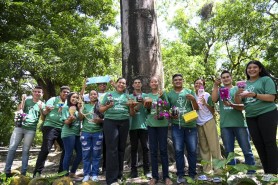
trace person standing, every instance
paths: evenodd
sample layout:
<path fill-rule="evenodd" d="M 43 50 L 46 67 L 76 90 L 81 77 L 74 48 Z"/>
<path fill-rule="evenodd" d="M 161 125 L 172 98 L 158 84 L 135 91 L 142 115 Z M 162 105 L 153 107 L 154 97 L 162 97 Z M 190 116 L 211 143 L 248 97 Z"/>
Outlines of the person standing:
<path fill-rule="evenodd" d="M 254 144 L 258 152 L 265 174 L 277 174 L 278 164 L 278 152 L 276 138 L 277 133 L 278 115 L 277 108 L 274 101 L 277 97 L 277 87 L 273 80 L 271 79 L 269 74 L 261 62 L 255 60 L 249 62 L 246 67 L 245 72 L 247 77 L 246 88 L 247 92 L 244 92 L 244 88 L 240 88 L 235 97 L 238 103 L 243 102 L 245 107 L 247 124 Z"/>
<path fill-rule="evenodd" d="M 172 129 L 172 133 L 173 143 L 175 151 L 175 155 L 177 171 L 177 183 L 184 183 L 185 181 L 184 177 L 185 173 L 184 169 L 185 165 L 184 156 L 184 146 L 186 147 L 189 166 L 189 175 L 193 180 L 196 174 L 197 152 L 197 135 L 196 120 L 187 123 L 183 118 L 184 114 L 193 110 L 193 109 L 198 110 L 198 105 L 196 101 L 194 91 L 189 89 L 183 88 L 183 84 L 184 80 L 182 74 L 174 74 L 172 78 L 173 88 L 168 94 L 169 103 L 172 108 L 177 107 L 179 114 L 171 117 Z"/>
<path fill-rule="evenodd" d="M 135 100 L 135 101 L 139 102 L 135 109 L 136 115 L 130 118 L 130 129 L 129 133 L 131 148 L 131 173 L 129 177 L 134 178 L 138 177 L 137 165 L 138 155 L 138 141 L 140 141 L 143 157 L 143 166 L 144 174 L 149 178 L 151 178 L 149 163 L 149 153 L 148 138 L 148 134 L 146 122 L 146 111 L 142 104 L 143 102 L 143 96 L 145 96 L 141 89 L 142 88 L 142 84 L 141 80 L 137 78 L 133 81 L 133 85 L 132 85 L 134 89 L 133 93 L 129 96 Z"/>
<path fill-rule="evenodd" d="M 97 82 L 98 94 L 98 103 L 99 105 L 101 103 L 103 98 L 106 93 L 107 89 L 107 82 L 99 82 L 98 84 Z M 105 139 L 104 132 L 103 132 L 102 149 L 102 169 L 101 173 L 104 174 L 105 174 L 106 168 L 106 154 Z M 86 86 L 87 78 L 84 82 L 81 92 L 80 93 L 82 97 L 83 95 L 83 99 L 86 103 L 89 102 L 90 102 L 89 94 L 85 94 L 84 96 L 85 89 L 87 85 Z M 111 79 L 110 82 L 110 83 L 114 88 L 114 83 Z M 99 106 L 97 104 L 97 106 L 98 108 Z M 96 109 L 96 105 L 95 107 Z"/>
<path fill-rule="evenodd" d="M 63 142 L 65 153 L 63 161 L 63 171 L 65 171 L 69 172 L 70 164 L 71 159 L 73 154 L 73 150 L 75 150 L 76 155 L 70 170 L 69 176 L 74 179 L 77 180 L 82 180 L 74 173 L 76 173 L 78 166 L 82 160 L 82 149 L 80 139 L 80 133 L 81 121 L 79 117 L 81 116 L 79 100 L 79 97 L 77 93 L 73 92 L 68 95 L 67 100 L 67 104 L 63 107 L 61 120 L 64 124 L 62 128 L 61 137 Z"/>
<path fill-rule="evenodd" d="M 250 137 L 244 117 L 242 112 L 243 108 L 234 104 L 235 103 L 234 96 L 238 89 L 232 85 L 232 76 L 229 71 L 224 70 L 220 75 L 221 79 L 216 79 L 214 83 L 212 94 L 212 101 L 216 104 L 219 100 L 220 116 L 220 121 L 221 135 L 223 143 L 225 150 L 226 158 L 230 152 L 234 152 L 235 143 L 235 139 L 237 139 L 239 145 L 244 155 L 245 160 L 245 164 L 251 165 L 255 165 L 255 162 L 251 147 L 250 141 Z M 229 98 L 226 100 L 221 100 L 219 92 L 219 87 L 222 82 L 225 88 L 229 90 Z M 229 162 L 230 165 L 236 165 L 236 160 L 234 159 Z M 255 173 L 252 170 L 247 173 Z"/>
<path fill-rule="evenodd" d="M 46 106 L 42 113 L 45 117 L 45 121 L 44 121 L 42 129 L 43 139 L 42 143 L 41 150 L 39 153 L 33 173 L 33 177 L 38 176 L 40 176 L 44 167 L 47 157 L 55 141 L 58 143 L 62 151 L 60 159 L 58 172 L 62 172 L 63 170 L 63 164 L 64 150 L 63 143 L 61 137 L 61 131 L 64 123 L 60 120 L 62 113 L 62 107 L 64 104 L 68 94 L 69 94 L 70 90 L 71 89 L 67 86 L 62 86 L 60 89 L 60 94 L 59 96 L 50 98 L 46 103 Z"/>
<path fill-rule="evenodd" d="M 98 93 L 94 90 L 92 90 L 89 95 L 90 99 L 90 104 L 85 104 L 80 116 L 80 119 L 83 120 L 82 130 L 81 134 L 81 138 L 80 138 L 82 146 L 83 166 L 84 175 L 83 182 L 87 182 L 90 179 L 95 182 L 98 182 L 99 168 L 99 163 L 100 165 L 102 147 L 103 133 L 102 125 L 103 121 L 95 111 L 95 107 L 98 103 Z"/>
<path fill-rule="evenodd" d="M 194 88 L 197 95 L 197 101 L 199 108 L 197 111 L 198 114 L 197 125 L 198 136 L 200 149 L 200 154 L 201 158 L 209 163 L 203 165 L 203 172 L 206 174 L 213 174 L 212 159 L 222 159 L 220 147 L 218 134 L 216 124 L 216 122 L 214 118 L 214 104 L 212 101 L 211 95 L 209 93 L 205 92 L 205 81 L 201 79 L 197 79 L 194 83 Z M 206 179 L 206 176 L 202 177 Z"/>
<path fill-rule="evenodd" d="M 30 99 L 24 99 L 27 97 L 24 97 L 22 102 L 19 104 L 18 108 L 21 112 L 22 113 L 26 114 L 22 123 L 22 125 L 16 125 L 11 136 L 10 141 L 9 150 L 7 155 L 5 168 L 4 170 L 6 174 L 7 177 L 11 177 L 11 169 L 13 161 L 15 157 L 16 151 L 21 141 L 23 140 L 22 157 L 22 162 L 21 173 L 22 175 L 26 175 L 27 169 L 28 168 L 29 152 L 30 148 L 35 136 L 37 126 L 41 113 L 41 112 L 44 107 L 44 103 L 39 99 L 41 98 L 43 94 L 42 87 L 38 86 L 34 86 L 36 87 L 32 90 L 32 98 Z"/>
<path fill-rule="evenodd" d="M 168 103 L 168 99 L 166 93 L 159 90 L 159 81 L 157 77 L 152 77 L 150 80 L 150 84 L 151 92 L 144 96 L 144 104 L 148 112 L 147 118 L 148 132 L 151 161 L 152 177 L 153 178 L 149 181 L 149 185 L 154 185 L 158 182 L 159 178 L 158 169 L 158 147 L 159 149 L 161 162 L 162 164 L 162 171 L 163 179 L 166 185 L 170 185 L 173 184 L 169 176 L 169 170 L 168 153 L 167 149 L 168 127 L 168 120 L 165 118 L 158 119 L 159 113 L 157 113 L 158 107 L 158 101 L 164 102 L 167 104 L 167 108 L 169 107 Z"/>
<path fill-rule="evenodd" d="M 104 97 L 101 103 L 100 110 L 101 113 L 104 113 L 104 121 L 103 128 L 106 139 L 106 183 L 109 185 L 114 185 L 118 184 L 118 180 L 121 180 L 123 175 L 123 170 L 124 156 L 126 144 L 129 128 L 129 116 L 135 116 L 134 104 L 128 104 L 128 95 L 124 92 L 126 88 L 126 80 L 123 78 L 119 78 L 116 82 L 114 91 L 107 92 Z"/>

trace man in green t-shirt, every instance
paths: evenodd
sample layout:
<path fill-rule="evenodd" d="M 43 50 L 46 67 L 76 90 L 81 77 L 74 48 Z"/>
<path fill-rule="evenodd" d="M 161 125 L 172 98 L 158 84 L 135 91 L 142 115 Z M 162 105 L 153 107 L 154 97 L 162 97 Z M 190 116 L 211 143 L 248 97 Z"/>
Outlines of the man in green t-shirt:
<path fill-rule="evenodd" d="M 194 179 L 196 174 L 197 152 L 197 135 L 196 120 L 187 122 L 183 119 L 183 115 L 193 110 L 193 109 L 198 110 L 199 108 L 197 102 L 195 98 L 195 92 L 189 89 L 183 87 L 184 80 L 182 74 L 174 74 L 172 78 L 173 88 L 168 94 L 168 98 L 170 105 L 172 109 L 177 108 L 179 113 L 176 115 L 172 115 L 171 119 L 172 127 L 172 133 L 173 143 L 175 150 L 175 155 L 177 170 L 177 184 L 185 183 L 184 174 L 185 176 L 184 166 L 185 168 L 184 153 L 184 147 L 186 147 L 188 163 L 189 163 L 189 168 L 188 173 L 190 178 Z"/>
<path fill-rule="evenodd" d="M 5 172 L 7 177 L 11 177 L 11 169 L 12 165 L 16 152 L 17 149 L 21 141 L 23 140 L 22 153 L 22 164 L 21 173 L 22 175 L 26 175 L 28 165 L 29 155 L 29 151 L 32 143 L 35 136 L 36 129 L 41 113 L 43 106 L 44 108 L 44 104 L 40 99 L 43 94 L 42 87 L 38 86 L 36 86 L 32 91 L 32 98 L 29 98 L 23 97 L 21 102 L 18 107 L 18 111 L 21 116 L 25 116 L 23 118 L 22 124 L 16 124 L 16 126 L 13 131 L 10 141 L 9 149 L 6 161 Z"/>
<path fill-rule="evenodd" d="M 58 143 L 62 151 L 58 172 L 64 171 L 63 170 L 63 168 L 62 163 L 63 165 L 64 150 L 63 143 L 61 137 L 61 131 L 63 124 L 62 120 L 61 122 L 62 107 L 64 104 L 68 94 L 70 92 L 70 88 L 67 86 L 62 86 L 60 89 L 60 94 L 59 96 L 50 98 L 46 103 L 46 106 L 43 112 L 45 119 L 42 130 L 43 136 L 43 140 L 40 153 L 39 154 L 37 159 L 35 168 L 33 174 L 33 176 L 40 175 L 43 169 L 48 155 L 55 141 Z"/>
<path fill-rule="evenodd" d="M 214 85 L 212 93 L 212 99 L 216 104 L 219 100 L 220 116 L 220 124 L 222 141 L 225 148 L 226 158 L 230 152 L 234 152 L 235 140 L 237 138 L 238 143 L 241 148 L 245 158 L 245 163 L 249 165 L 255 165 L 255 162 L 250 143 L 250 138 L 248 129 L 242 111 L 244 106 L 240 106 L 234 103 L 234 96 L 238 88 L 232 85 L 232 77 L 229 71 L 223 71 L 221 74 L 221 79 L 216 79 Z M 221 81 L 224 86 L 225 90 L 228 90 L 229 94 L 225 93 L 223 94 L 228 94 L 222 100 L 219 93 L 219 88 Z M 232 165 L 236 164 L 236 160 L 232 159 L 229 164 Z M 248 172 L 253 173 L 253 170 Z"/>
<path fill-rule="evenodd" d="M 137 106 L 135 108 L 136 113 L 134 117 L 130 117 L 130 129 L 129 133 L 131 148 L 131 173 L 129 177 L 134 178 L 138 177 L 137 165 L 138 153 L 138 141 L 140 141 L 143 157 L 143 164 L 144 174 L 149 178 L 151 178 L 151 174 L 149 172 L 149 157 L 148 136 L 148 132 L 147 128 L 146 121 L 147 116 L 146 111 L 142 103 L 144 94 L 141 90 L 142 86 L 142 84 L 141 80 L 137 78 L 133 81 L 133 85 L 132 86 L 134 89 L 133 93 L 129 96 L 135 100 L 135 101 L 139 102 Z"/>

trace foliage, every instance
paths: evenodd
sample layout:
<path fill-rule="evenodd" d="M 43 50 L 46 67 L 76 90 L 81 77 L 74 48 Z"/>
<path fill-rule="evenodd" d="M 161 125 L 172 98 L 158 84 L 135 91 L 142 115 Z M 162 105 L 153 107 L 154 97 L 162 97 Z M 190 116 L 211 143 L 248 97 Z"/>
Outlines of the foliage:
<path fill-rule="evenodd" d="M 15 108 L 14 104 L 18 103 L 18 98 L 23 93 L 21 85 L 29 78 L 36 84 L 43 86 L 45 100 L 55 95 L 60 86 L 65 85 L 70 85 L 72 90 L 79 91 L 84 77 L 96 76 L 111 73 L 120 69 L 120 45 L 114 41 L 115 36 L 108 36 L 105 32 L 111 26 L 115 26 L 115 17 L 118 12 L 114 9 L 115 5 L 113 0 L 91 1 L 87 0 L 83 1 L 50 1 L 52 0 L 40 1 L 35 0 L 27 1 L 22 1 L 4 0 L 0 2 L 0 63 L 1 67 L 0 72 L 0 85 L 1 91 L 0 98 L 1 104 L 0 109 L 0 113 L 6 117 L 0 117 L 0 126 L 5 125 L 5 128 L 1 127 L 0 132 L 5 132 L 4 137 L 11 131 L 13 112 Z M 7 144 L 7 139 L 0 140 Z"/>
<path fill-rule="evenodd" d="M 277 78 L 278 71 L 276 66 L 278 62 L 277 59 L 277 20 L 278 2 L 271 0 L 254 0 L 250 1 L 246 0 L 238 0 L 234 1 L 226 0 L 213 3 L 205 1 L 200 1 L 196 0 L 191 5 L 188 1 L 185 7 L 181 5 L 176 11 L 174 17 L 170 22 L 170 27 L 177 29 L 179 39 L 170 42 L 166 40 L 161 41 L 164 47 L 162 51 L 163 59 L 166 71 L 166 75 L 169 85 L 170 81 L 169 73 L 173 74 L 179 71 L 184 72 L 186 80 L 188 84 L 192 84 L 192 80 L 187 80 L 192 78 L 201 77 L 209 81 L 209 89 L 214 78 L 219 75 L 219 72 L 226 69 L 232 72 L 234 77 L 234 81 L 241 80 L 246 78 L 244 72 L 246 63 L 253 59 L 257 59 L 263 62 Z M 169 72 L 168 66 L 175 66 L 177 67 Z M 183 64 L 175 59 L 181 55 L 181 59 Z M 174 1 L 180 4 L 180 0 Z M 191 59 L 196 57 L 198 60 Z"/>

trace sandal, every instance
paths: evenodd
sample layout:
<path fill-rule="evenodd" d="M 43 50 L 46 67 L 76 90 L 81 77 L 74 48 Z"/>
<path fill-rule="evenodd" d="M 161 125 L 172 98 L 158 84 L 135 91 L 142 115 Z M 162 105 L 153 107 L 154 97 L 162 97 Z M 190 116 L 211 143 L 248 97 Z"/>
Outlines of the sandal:
<path fill-rule="evenodd" d="M 153 178 L 147 183 L 150 185 L 155 185 L 157 182 L 158 181 L 154 178 Z"/>
<path fill-rule="evenodd" d="M 170 178 L 166 178 L 165 181 L 165 185 L 173 185 L 173 183 Z"/>

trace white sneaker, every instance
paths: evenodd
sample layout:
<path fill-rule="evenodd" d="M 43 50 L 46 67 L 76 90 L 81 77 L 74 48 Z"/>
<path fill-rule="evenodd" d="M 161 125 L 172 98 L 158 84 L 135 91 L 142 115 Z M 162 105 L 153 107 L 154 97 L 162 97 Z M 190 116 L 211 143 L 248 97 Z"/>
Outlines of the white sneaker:
<path fill-rule="evenodd" d="M 91 179 L 93 182 L 98 182 L 99 181 L 98 176 L 92 176 Z"/>
<path fill-rule="evenodd" d="M 88 175 L 84 176 L 83 180 L 82 181 L 82 182 L 86 182 L 89 181 L 90 177 L 91 176 Z"/>
<path fill-rule="evenodd" d="M 272 180 L 270 179 L 276 178 L 271 174 L 267 174 L 263 175 L 262 181 L 269 182 Z"/>

